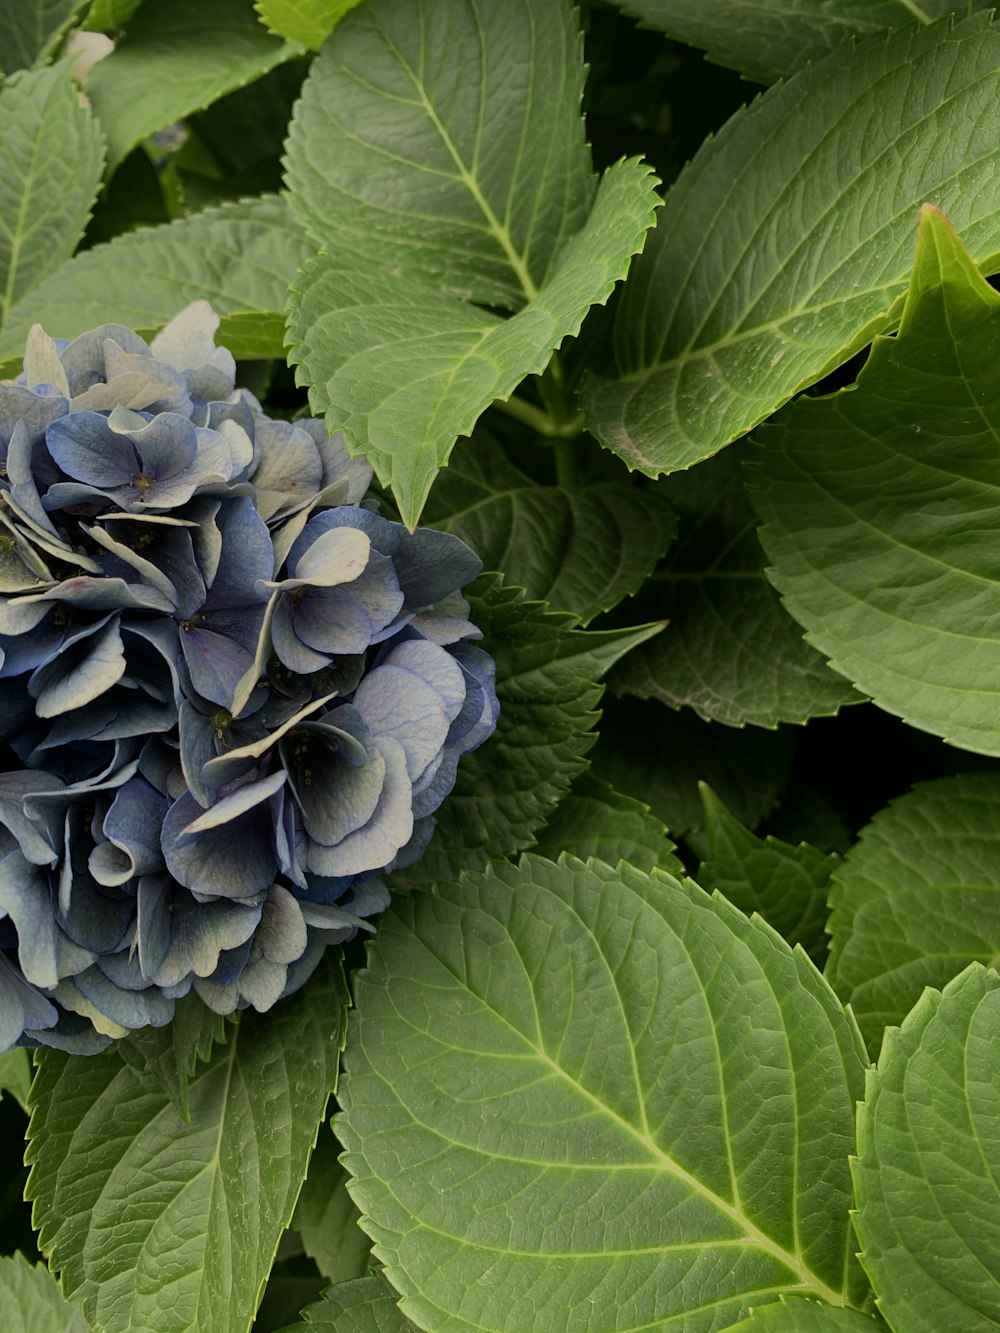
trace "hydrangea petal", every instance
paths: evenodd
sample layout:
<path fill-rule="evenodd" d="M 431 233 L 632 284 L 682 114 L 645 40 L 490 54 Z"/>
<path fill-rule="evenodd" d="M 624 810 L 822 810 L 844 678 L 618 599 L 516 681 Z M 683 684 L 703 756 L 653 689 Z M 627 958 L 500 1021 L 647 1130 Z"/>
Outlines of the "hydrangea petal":
<path fill-rule="evenodd" d="M 59 418 L 49 426 L 46 436 L 47 448 L 58 466 L 73 480 L 98 488 L 129 486 L 140 471 L 138 455 L 130 440 L 110 427 L 108 418 L 98 412 L 83 411 Z"/>
<path fill-rule="evenodd" d="M 117 617 L 112 617 L 97 633 L 77 641 L 70 651 L 62 651 L 58 657 L 38 668 L 29 679 L 28 691 L 36 701 L 36 712 L 39 717 L 51 718 L 75 708 L 79 708 L 96 698 L 118 681 L 125 672 L 125 655 Z"/>
<path fill-rule="evenodd" d="M 346 837 L 334 847 L 325 847 L 313 842 L 309 847 L 308 868 L 316 874 L 338 876 L 364 873 L 387 865 L 410 838 L 413 830 L 413 818 L 411 804 L 411 787 L 406 770 L 406 756 L 402 746 L 391 737 L 376 737 L 374 743 L 385 760 L 385 779 L 376 809 L 368 823 Z"/>

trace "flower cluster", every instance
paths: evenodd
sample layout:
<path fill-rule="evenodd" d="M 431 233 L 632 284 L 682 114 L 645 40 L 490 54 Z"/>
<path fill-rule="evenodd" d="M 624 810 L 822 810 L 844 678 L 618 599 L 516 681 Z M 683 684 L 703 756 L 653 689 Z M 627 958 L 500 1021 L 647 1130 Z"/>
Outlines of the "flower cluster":
<path fill-rule="evenodd" d="M 490 736 L 498 717 L 492 660 L 468 640 L 479 637 L 460 591 L 479 571 L 479 561 L 459 539 L 431 530 L 408 531 L 363 501 L 372 474 L 317 422 L 268 420 L 250 392 L 235 389 L 233 357 L 213 343 L 218 318 L 200 301 L 183 312 L 148 345 L 132 331 L 110 324 L 64 344 L 32 330 L 20 378 L 0 385 L 0 739 L 9 751 L 0 782 L 0 1048 L 44 1043 L 86 1053 L 135 1028 L 169 1022 L 177 999 L 193 989 L 217 1012 L 268 1007 L 306 979 L 328 944 L 347 939 L 388 901 L 377 872 L 412 863 L 433 831 L 433 813 L 454 783 L 458 758 Z"/>

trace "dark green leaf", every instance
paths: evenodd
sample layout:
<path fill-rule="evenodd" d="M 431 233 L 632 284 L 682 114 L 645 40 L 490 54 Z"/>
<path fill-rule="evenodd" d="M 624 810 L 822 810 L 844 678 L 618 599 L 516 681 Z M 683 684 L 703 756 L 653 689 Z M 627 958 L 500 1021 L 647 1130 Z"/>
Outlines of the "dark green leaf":
<path fill-rule="evenodd" d="M 656 868 L 681 876 L 685 869 L 674 853 L 674 844 L 668 839 L 666 826 L 642 802 L 621 794 L 604 781 L 585 771 L 575 782 L 537 837 L 536 853 L 554 860 L 564 851 L 583 861 L 592 856 L 614 866 L 621 859 L 646 872 Z"/>
<path fill-rule="evenodd" d="M 384 919 L 356 985 L 338 1125 L 365 1225 L 409 1316 L 431 1332 L 653 1328 L 708 1333 L 785 1293 L 813 1294 L 839 1306 L 863 1293 L 849 1217 L 855 1102 L 862 1088 L 865 1053 L 855 1026 L 806 957 L 720 899 L 657 872 L 527 858 L 399 902 Z"/>
<path fill-rule="evenodd" d="M 417 1333 L 417 1328 L 404 1317 L 396 1303 L 396 1294 L 381 1275 L 373 1275 L 334 1286 L 326 1291 L 321 1300 L 301 1312 L 304 1323 L 282 1331 L 282 1333 L 361 1333 Z"/>
<path fill-rule="evenodd" d="M 926 986 L 943 987 L 962 967 L 974 960 L 993 966 L 1000 955 L 1000 776 L 989 772 L 945 778 L 917 786 L 875 817 L 834 875 L 830 895 L 830 956 L 826 973 L 839 994 L 851 1004 L 871 1050 L 878 1049 L 885 1026 L 900 1023 Z"/>
<path fill-rule="evenodd" d="M 370 1240 L 359 1228 L 359 1214 L 346 1189 L 347 1173 L 338 1160 L 341 1149 L 328 1125 L 320 1129 L 318 1141 L 309 1164 L 309 1170 L 297 1203 L 292 1225 L 299 1233 L 304 1249 L 328 1282 L 341 1283 L 365 1275 L 370 1261 Z"/>
<path fill-rule="evenodd" d="M 977 261 L 991 271 L 1000 261 L 1000 143 L 995 112 L 1000 100 L 1000 27 L 981 14 L 953 27 L 948 23 L 873 38 L 856 47 L 846 43 L 821 62 L 766 93 L 709 139 L 673 187 L 640 261 L 633 266 L 617 316 L 615 370 L 586 382 L 583 399 L 591 427 L 630 466 L 652 475 L 688 467 L 744 434 L 802 388 L 819 380 L 895 321 L 912 257 L 917 210 L 929 198 L 947 211 L 962 230 Z"/>
<path fill-rule="evenodd" d="M 892 1328 L 902 1333 L 986 1333 L 1000 1325 L 1000 1145 L 1000 979 L 995 972 L 973 963 L 940 992 L 927 989 L 899 1029 L 888 1030 L 876 1071 L 871 1071 L 858 1122 L 858 1159 L 855 1165 L 856 1225 L 862 1248 L 862 1261 L 878 1293 L 881 1308 Z"/>
<path fill-rule="evenodd" d="M 0 1319 L 6 1333 L 88 1333 L 88 1325 L 79 1310 L 65 1301 L 54 1278 L 41 1265 L 30 1266 L 19 1253 L 10 1258 L 0 1258 Z"/>
<path fill-rule="evenodd" d="M 10 74 L 20 69 L 28 69 L 49 55 L 77 12 L 83 7 L 84 0 L 0 0 L 0 72 Z"/>
<path fill-rule="evenodd" d="M 638 488 L 625 482 L 574 488 L 539 486 L 505 460 L 493 439 L 478 437 L 460 449 L 438 479 L 423 516 L 425 522 L 458 535 L 476 551 L 487 569 L 502 570 L 508 582 L 524 587 L 529 597 L 547 602 L 553 610 L 572 612 L 585 624 L 601 611 L 605 612 L 636 591 L 667 548 L 677 526 L 673 510 L 659 490 Z"/>
<path fill-rule="evenodd" d="M 977 753 L 1000 755 L 1000 632 L 995 613 L 1000 567 L 996 537 L 997 441 L 1000 430 L 1000 298 L 981 277 L 943 215 L 927 208 L 922 217 L 918 252 L 899 335 L 878 340 L 854 390 L 798 403 L 763 433 L 752 474 L 751 499 L 764 521 L 761 537 L 786 606 L 837 670 L 903 720 Z"/>
<path fill-rule="evenodd" d="M 43 1244 L 70 1295 L 81 1301 L 90 1321 L 106 1333 L 247 1333 L 282 1232 L 290 1218 L 336 1072 L 343 1039 L 346 993 L 340 959 L 332 954 L 302 990 L 261 1016 L 246 1011 L 229 1039 L 189 1081 L 190 1121 L 185 1123 L 156 1075 L 127 1066 L 113 1048 L 101 1056 L 75 1057 L 45 1050 L 32 1089 L 29 1191 Z"/>
<path fill-rule="evenodd" d="M 125 1062 L 140 1073 L 149 1072 L 157 1078 L 183 1116 L 188 1118 L 188 1092 L 190 1080 L 198 1065 L 208 1059 L 215 1044 L 226 1040 L 227 1020 L 210 1010 L 193 991 L 177 1003 L 174 1018 L 163 1028 L 146 1027 L 131 1033 L 117 1043 L 116 1050 Z"/>

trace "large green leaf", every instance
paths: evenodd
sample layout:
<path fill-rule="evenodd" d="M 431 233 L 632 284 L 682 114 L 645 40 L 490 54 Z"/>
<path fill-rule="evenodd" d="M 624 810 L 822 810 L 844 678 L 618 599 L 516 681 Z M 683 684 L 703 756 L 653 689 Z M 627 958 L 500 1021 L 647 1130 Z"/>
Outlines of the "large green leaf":
<path fill-rule="evenodd" d="M 509 583 L 524 587 L 529 598 L 546 601 L 553 610 L 572 612 L 584 623 L 636 592 L 666 549 L 677 527 L 673 509 L 659 489 L 607 482 L 585 487 L 538 486 L 505 459 L 494 440 L 476 438 L 457 452 L 436 483 L 423 517 L 428 524 L 457 534 L 477 552 L 487 569 L 502 570 Z"/>
<path fill-rule="evenodd" d="M 317 51 L 343 16 L 358 4 L 361 0 L 255 0 L 254 6 L 268 30 L 278 36 L 301 44 Z"/>
<path fill-rule="evenodd" d="M 592 856 L 614 866 L 621 859 L 646 872 L 656 868 L 681 876 L 685 869 L 675 854 L 666 827 L 643 802 L 624 795 L 588 771 L 580 775 L 537 836 L 535 852 L 552 860 L 565 852 L 581 860 Z"/>
<path fill-rule="evenodd" d="M 190 1081 L 188 1123 L 182 1118 L 157 1076 L 125 1065 L 113 1048 L 101 1056 L 74 1057 L 46 1050 L 33 1085 L 28 1157 L 32 1165 L 29 1186 L 42 1243 L 69 1294 L 81 1302 L 93 1326 L 108 1333 L 247 1333 L 282 1232 L 290 1218 L 337 1069 L 337 1057 L 343 1041 L 346 993 L 339 957 L 331 955 L 302 990 L 261 1016 L 246 1011 L 228 1039 Z"/>
<path fill-rule="evenodd" d="M 64 1299 L 56 1282 L 42 1265 L 30 1266 L 21 1254 L 8 1258 L 0 1258 L 0 1320 L 6 1333 L 89 1333 L 89 1326 L 81 1313 Z"/>
<path fill-rule="evenodd" d="M 151 332 L 166 323 L 177 311 L 195 299 L 207 299 L 224 318 L 219 340 L 232 344 L 245 357 L 282 356 L 282 312 L 289 284 L 299 264 L 311 253 L 312 247 L 290 217 L 283 197 L 274 197 L 206 210 L 192 218 L 133 232 L 75 256 L 13 310 L 0 338 L 0 358 L 20 357 L 29 327 L 39 321 L 52 336 L 71 338 L 103 322 L 114 321 Z M 267 340 L 264 345 L 252 340 L 263 329 Z"/>
<path fill-rule="evenodd" d="M 350 1333 L 417 1333 L 416 1327 L 401 1313 L 392 1289 L 381 1275 L 372 1275 L 332 1287 L 324 1293 L 322 1299 L 302 1311 L 303 1323 L 284 1329 L 282 1333 Z"/>
<path fill-rule="evenodd" d="M 880 1308 L 896 1333 L 987 1333 L 1000 1323 L 1000 977 L 974 963 L 939 992 L 927 989 L 901 1027 L 887 1032 L 877 1071 L 871 1071 L 858 1122 L 858 1159 L 854 1167 L 857 1198 L 856 1226 L 862 1247 L 861 1259 L 878 1293 Z"/>
<path fill-rule="evenodd" d="M 496 575 L 484 575 L 469 592 L 472 620 L 484 633 L 483 645 L 495 659 L 500 716 L 495 734 L 485 745 L 461 760 L 456 785 L 437 816 L 437 829 L 429 848 L 415 865 L 392 875 L 395 886 L 404 887 L 457 877 L 463 869 L 480 867 L 487 858 L 507 856 L 531 845 L 538 830 L 585 766 L 584 754 L 592 747 L 603 674 L 626 652 L 661 630 L 658 624 L 599 632 L 577 630 L 573 616 L 548 612 L 544 604 L 525 601 L 520 590 L 504 588 Z"/>
<path fill-rule="evenodd" d="M 9 1092 L 21 1106 L 26 1109 L 32 1078 L 32 1069 L 31 1058 L 27 1050 L 18 1048 L 0 1054 L 0 1097 Z"/>
<path fill-rule="evenodd" d="M 877 1051 L 885 1026 L 900 1023 L 926 986 L 941 987 L 971 960 L 993 965 L 1000 956 L 1000 775 L 988 772 L 945 778 L 919 785 L 876 816 L 834 875 L 830 895 L 830 955 L 826 974 L 843 999 L 850 1002 L 871 1050 Z"/>
<path fill-rule="evenodd" d="M 291 1227 L 299 1233 L 305 1253 L 314 1261 L 321 1275 L 329 1282 L 340 1283 L 364 1276 L 369 1264 L 370 1242 L 359 1226 L 359 1214 L 346 1189 L 347 1174 L 339 1159 L 341 1148 L 328 1125 L 321 1129 L 296 1208 Z"/>
<path fill-rule="evenodd" d="M 170 1023 L 160 1028 L 147 1027 L 133 1032 L 117 1043 L 116 1050 L 125 1062 L 140 1072 L 150 1072 L 158 1079 L 184 1117 L 189 1117 L 188 1092 L 190 1080 L 199 1064 L 208 1059 L 215 1044 L 225 1040 L 228 1020 L 209 1009 L 194 991 L 177 1002 L 174 1015 Z"/>
<path fill-rule="evenodd" d="M 568 240 L 583 226 L 593 200 L 594 182 L 580 112 L 584 75 L 581 41 L 574 12 L 568 4 L 515 0 L 370 0 L 343 20 L 312 69 L 290 130 L 286 166 L 293 206 L 316 238 L 334 248 L 363 249 L 375 241 L 382 271 L 426 276 L 445 292 L 491 306 L 517 309 L 536 296 Z"/>
<path fill-rule="evenodd" d="M 841 859 L 803 843 L 795 847 L 771 836 L 761 839 L 737 821 L 707 787 L 703 791 L 706 852 L 698 872 L 698 881 L 706 891 L 718 890 L 744 913 L 757 912 L 792 945 L 799 944 L 819 963 L 826 952 L 827 891 L 830 877 Z"/>
<path fill-rule="evenodd" d="M 764 521 L 761 537 L 786 606 L 837 670 L 903 720 L 972 751 L 1000 755 L 1000 630 L 995 613 L 1000 584 L 1000 556 L 996 539 L 998 470 L 996 459 L 1000 430 L 1000 298 L 980 276 L 944 216 L 929 208 L 922 215 L 918 252 L 899 335 L 878 340 L 854 390 L 797 404 L 763 433 L 752 476 L 751 499 Z"/>
<path fill-rule="evenodd" d="M 83 8 L 84 0 L 22 0 L 0 0 L 0 72 L 10 74 L 20 69 L 28 69 L 48 54 L 72 20 L 76 12 Z"/>
<path fill-rule="evenodd" d="M 338 1123 L 356 1201 L 407 1315 L 433 1333 L 558 1329 L 563 1333 L 614 1333 L 653 1328 L 708 1333 L 784 1292 L 810 1293 L 839 1306 L 860 1294 L 849 1215 L 855 1101 L 862 1087 L 864 1052 L 852 1022 L 806 957 L 720 899 L 661 874 L 570 860 L 556 864 L 530 857 L 402 901 L 384 920 L 356 986 Z"/>
<path fill-rule="evenodd" d="M 732 725 L 774 726 L 783 721 L 802 723 L 812 716 L 830 714 L 858 697 L 847 681 L 831 672 L 818 653 L 804 642 L 800 628 L 785 612 L 765 576 L 765 558 L 757 537 L 757 520 L 744 495 L 739 450 L 730 450 L 689 473 L 670 478 L 655 489 L 672 501 L 680 516 L 680 529 L 666 565 L 653 576 L 668 629 L 656 641 L 631 654 L 613 676 L 612 689 L 658 700 L 674 708 L 689 705 L 703 718 Z"/>
<path fill-rule="evenodd" d="M 407 269 L 402 277 L 383 248 L 355 252 L 339 239 L 306 266 L 293 291 L 289 324 L 290 358 L 300 366 L 299 378 L 310 385 L 312 409 L 325 412 L 330 430 L 343 430 L 349 450 L 366 455 L 384 485 L 391 486 L 403 520 L 414 527 L 436 476 L 459 436 L 470 434 L 479 417 L 495 399 L 507 399 L 526 375 L 543 372 L 559 343 L 577 332 L 590 306 L 605 302 L 641 245 L 656 208 L 655 178 L 643 163 L 629 158 L 610 167 L 602 179 L 589 217 L 553 262 L 544 282 L 524 307 L 507 320 L 437 289 L 432 278 Z"/>
<path fill-rule="evenodd" d="M 1000 27 L 978 14 L 953 28 L 947 23 L 848 45 L 759 98 L 707 142 L 672 188 L 641 260 L 633 266 L 616 319 L 616 369 L 585 383 L 584 402 L 592 430 L 630 465 L 652 475 L 687 467 L 749 431 L 795 393 L 837 366 L 893 322 L 910 265 L 917 209 L 926 199 L 937 203 L 964 230 L 976 261 L 992 269 L 1000 260 Z"/>
<path fill-rule="evenodd" d="M 81 104 L 79 90 L 70 77 L 67 62 L 12 76 L 0 91 L 0 323 L 8 320 L 12 307 L 67 259 L 80 239 L 99 188 L 104 160 L 100 129 L 89 110 Z"/>
<path fill-rule="evenodd" d="M 265 31 L 247 0 L 172 0 L 168 3 L 143 3 L 131 19 L 115 51 L 92 68 L 86 91 L 108 136 L 109 166 L 114 168 L 140 140 L 257 78 L 282 61 L 302 52 L 298 44 L 279 41 Z"/>
<path fill-rule="evenodd" d="M 751 828 L 775 808 L 785 788 L 792 762 L 793 740 L 790 730 L 771 732 L 753 728 L 737 729 L 701 721 L 689 709 L 673 712 L 656 703 L 626 699 L 608 702 L 601 734 L 592 756 L 594 772 L 619 790 L 648 804 L 676 838 L 703 828 L 703 813 L 698 784 L 707 783 L 741 822 Z"/>
<path fill-rule="evenodd" d="M 835 1307 L 810 1301 L 793 1298 L 777 1304 L 757 1307 L 749 1318 L 727 1329 L 725 1333 L 876 1333 L 885 1326 L 880 1319 L 867 1316 L 853 1309 Z"/>
<path fill-rule="evenodd" d="M 851 38 L 918 22 L 925 23 L 956 11 L 967 13 L 992 7 L 988 0 L 834 0 L 743 0 L 645 0 L 613 0 L 645 25 L 661 30 L 670 37 L 705 49 L 710 60 L 739 70 L 745 77 L 765 84 L 789 76 Z"/>

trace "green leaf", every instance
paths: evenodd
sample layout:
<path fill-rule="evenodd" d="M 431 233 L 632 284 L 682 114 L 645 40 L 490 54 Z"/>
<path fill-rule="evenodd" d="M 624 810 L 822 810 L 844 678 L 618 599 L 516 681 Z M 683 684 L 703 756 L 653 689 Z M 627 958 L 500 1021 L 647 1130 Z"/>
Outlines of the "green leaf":
<path fill-rule="evenodd" d="M 381 1275 L 373 1275 L 334 1286 L 325 1292 L 321 1300 L 301 1311 L 304 1324 L 298 1324 L 282 1331 L 282 1333 L 294 1333 L 302 1328 L 313 1333 L 417 1333 L 416 1326 L 410 1323 L 399 1310 L 393 1290 Z"/>
<path fill-rule="evenodd" d="M 102 136 L 96 122 L 81 101 L 79 90 L 70 77 L 67 62 L 12 76 L 0 90 L 0 182 L 0 323 L 7 320 L 15 303 L 34 289 L 71 255 L 83 232 L 100 184 L 103 164 Z"/>
<path fill-rule="evenodd" d="M 477 437 L 459 450 L 437 481 L 422 518 L 431 525 L 458 535 L 476 551 L 487 569 L 502 570 L 508 582 L 524 587 L 529 598 L 546 601 L 553 610 L 572 612 L 584 623 L 635 593 L 665 551 L 677 527 L 673 509 L 658 489 L 611 483 L 571 488 L 537 485 L 504 458 L 495 440 Z"/>
<path fill-rule="evenodd" d="M 21 69 L 28 69 L 50 54 L 78 11 L 83 7 L 83 0 L 20 0 L 0 0 L 0 73 L 9 74 Z"/>
<path fill-rule="evenodd" d="M 126 31 L 113 53 L 93 67 L 86 90 L 108 138 L 109 169 L 113 169 L 140 140 L 257 78 L 282 61 L 302 52 L 297 44 L 278 41 L 267 34 L 246 0 L 172 0 L 168 3 L 143 4 L 129 20 Z"/>
<path fill-rule="evenodd" d="M 0 1098 L 5 1093 L 10 1093 L 23 1109 L 27 1109 L 27 1101 L 32 1079 L 32 1070 L 31 1057 L 26 1049 L 13 1049 L 0 1055 Z"/>
<path fill-rule="evenodd" d="M 370 1242 L 358 1225 L 360 1216 L 346 1189 L 347 1173 L 339 1161 L 340 1146 L 328 1126 L 321 1129 L 316 1147 L 310 1160 L 308 1173 L 296 1206 L 292 1226 L 300 1235 L 305 1252 L 315 1263 L 323 1277 L 330 1282 L 341 1283 L 364 1276 L 370 1261 Z"/>
<path fill-rule="evenodd" d="M 880 1319 L 870 1317 L 852 1309 L 835 1307 L 816 1302 L 792 1298 L 777 1304 L 757 1307 L 748 1319 L 732 1326 L 726 1333 L 875 1333 L 886 1327 Z"/>
<path fill-rule="evenodd" d="M 657 868 L 679 876 L 684 875 L 684 867 L 676 856 L 665 825 L 642 802 L 622 794 L 589 772 L 583 772 L 538 835 L 536 853 L 554 860 L 565 851 L 583 861 L 592 856 L 612 865 L 622 860 L 646 872 Z"/>
<path fill-rule="evenodd" d="M 862 1261 L 877 1290 L 880 1307 L 893 1329 L 908 1333 L 940 1333 L 947 1329 L 984 1333 L 1000 1325 L 1000 1147 L 996 1130 L 1000 1120 L 1000 977 L 974 963 L 939 992 L 927 989 L 900 1028 L 888 1030 L 877 1069 L 869 1074 L 864 1104 L 859 1108 L 855 1222 L 862 1247 Z"/>
<path fill-rule="evenodd" d="M 333 248 L 366 251 L 374 239 L 382 272 L 425 276 L 442 291 L 483 305 L 517 309 L 536 296 L 570 239 L 583 227 L 593 200 L 594 182 L 580 111 L 585 69 L 576 17 L 568 3 L 537 4 L 532 0 L 468 0 L 460 5 L 424 0 L 371 0 L 348 15 L 313 66 L 290 130 L 285 167 L 294 209 L 317 239 Z"/>
<path fill-rule="evenodd" d="M 289 320 L 290 359 L 300 365 L 299 379 L 310 384 L 312 410 L 325 412 L 329 428 L 343 430 L 349 450 L 366 455 L 384 485 L 392 487 L 403 521 L 414 527 L 439 468 L 445 463 L 458 436 L 470 434 L 478 418 L 494 400 L 508 398 L 526 375 L 542 372 L 564 338 L 576 334 L 590 306 L 605 302 L 641 245 L 656 208 L 655 176 L 635 158 L 616 163 L 603 175 L 590 216 L 555 261 L 545 281 L 522 309 L 506 320 L 437 289 L 432 279 L 393 270 L 384 246 L 367 251 L 367 260 L 339 240 L 307 265 L 293 290 Z"/>
<path fill-rule="evenodd" d="M 254 7 L 268 30 L 277 36 L 300 44 L 311 49 L 318 50 L 337 24 L 361 0 L 256 0 Z"/>
<path fill-rule="evenodd" d="M 52 336 L 71 338 L 104 322 L 115 321 L 148 332 L 155 331 L 192 300 L 207 299 L 224 318 L 221 340 L 245 357 L 283 356 L 278 336 L 280 316 L 294 272 L 311 251 L 311 245 L 293 223 L 280 196 L 207 210 L 192 218 L 133 232 L 75 256 L 13 310 L 0 338 L 0 358 L 20 357 L 30 325 L 39 321 Z"/>
<path fill-rule="evenodd" d="M 28 1188 L 43 1245 L 69 1294 L 81 1302 L 91 1323 L 108 1333 L 247 1333 L 282 1232 L 289 1221 L 336 1072 L 343 1039 L 346 993 L 340 959 L 332 954 L 303 989 L 261 1016 L 245 1011 L 229 1039 L 190 1080 L 190 1122 L 183 1120 L 157 1076 L 127 1066 L 113 1048 L 101 1056 L 74 1057 L 46 1049 L 33 1085 L 28 1157 L 32 1165 Z"/>
<path fill-rule="evenodd" d="M 878 340 L 854 390 L 797 404 L 763 433 L 752 476 L 751 500 L 764 521 L 761 537 L 786 606 L 833 666 L 888 711 L 965 749 L 1000 755 L 1000 630 L 995 616 L 1000 570 L 995 532 L 997 439 L 1000 432 L 1000 296 L 981 278 L 944 216 L 928 208 L 922 215 L 917 258 L 898 337 Z"/>
<path fill-rule="evenodd" d="M 818 653 L 804 642 L 799 626 L 785 612 L 765 576 L 765 558 L 757 537 L 757 520 L 743 492 L 739 449 L 733 449 L 689 472 L 669 479 L 659 486 L 680 514 L 680 530 L 666 565 L 654 577 L 668 629 L 657 641 L 628 656 L 611 681 L 614 691 L 655 699 L 674 708 L 689 705 L 703 718 L 736 726 L 751 725 L 773 727 L 784 721 L 803 723 L 811 716 L 832 714 L 858 698 L 849 683 L 829 670 Z"/>
<path fill-rule="evenodd" d="M 87 31 L 102 31 L 114 35 L 124 28 L 138 8 L 142 0 L 93 0 L 82 28 Z"/>
<path fill-rule="evenodd" d="M 141 1073 L 150 1072 L 157 1078 L 185 1119 L 189 1116 L 188 1092 L 190 1080 L 198 1065 L 208 1059 L 215 1044 L 226 1040 L 227 1019 L 209 1009 L 195 992 L 177 1001 L 174 1018 L 163 1028 L 146 1027 L 133 1032 L 118 1042 L 115 1049 L 127 1064 Z"/>
<path fill-rule="evenodd" d="M 744 913 L 758 912 L 790 945 L 799 944 L 820 964 L 826 952 L 827 889 L 831 875 L 841 861 L 837 855 L 827 855 L 805 843 L 793 846 L 774 837 L 759 838 L 734 818 L 709 788 L 703 787 L 704 829 L 707 852 L 698 871 L 698 883 L 708 891 L 717 890 Z"/>
<path fill-rule="evenodd" d="M 706 1333 L 785 1292 L 811 1293 L 840 1306 L 865 1288 L 851 1251 L 849 1154 L 854 1143 L 854 1102 L 862 1088 L 864 1053 L 856 1028 L 807 958 L 724 902 L 663 874 L 525 856 L 519 866 L 505 865 L 397 903 L 383 921 L 356 986 L 338 1123 L 356 1200 L 405 1313 L 433 1333 L 487 1328 L 505 1333 L 534 1329 L 654 1328 Z"/>
<path fill-rule="evenodd" d="M 884 1027 L 901 1022 L 925 986 L 941 987 L 972 960 L 995 966 L 1000 954 L 1000 777 L 988 771 L 924 782 L 879 813 L 865 829 L 833 878 L 830 897 L 830 956 L 826 974 L 840 995 L 850 1002 L 871 1050 L 877 1051 Z"/>
<path fill-rule="evenodd" d="M 687 0 L 614 0 L 625 12 L 674 39 L 703 48 L 711 61 L 736 69 L 747 78 L 764 84 L 788 77 L 851 38 L 945 16 L 960 8 L 956 0 L 837 0 L 833 6 L 823 0 L 700 0 L 696 5 Z M 988 0 L 964 0 L 960 7 L 967 13 L 992 7 Z"/>
<path fill-rule="evenodd" d="M 1000 98 L 1000 27 L 981 14 L 953 27 L 949 23 L 842 46 L 819 64 L 768 91 L 707 141 L 671 190 L 641 259 L 633 267 L 617 313 L 615 371 L 585 381 L 583 397 L 591 429 L 632 467 L 652 475 L 688 467 L 746 433 L 800 389 L 817 381 L 893 323 L 907 280 L 917 208 L 929 198 L 951 214 L 978 262 L 992 270 L 1000 261 L 1000 144 L 994 112 Z"/>
<path fill-rule="evenodd" d="M 659 624 L 599 632 L 578 630 L 572 616 L 548 612 L 544 604 L 525 601 L 521 590 L 504 588 L 497 575 L 484 575 L 468 591 L 472 621 L 483 630 L 483 647 L 495 658 L 500 714 L 496 732 L 489 742 L 461 760 L 455 787 L 437 815 L 437 829 L 429 848 L 415 865 L 392 875 L 391 884 L 403 888 L 458 876 L 464 868 L 479 868 L 487 858 L 506 856 L 532 845 L 536 833 L 586 765 L 584 756 L 593 744 L 603 674 L 625 653 L 660 630 Z"/>
<path fill-rule="evenodd" d="M 789 775 L 794 744 L 790 731 L 769 732 L 754 728 L 742 730 L 703 722 L 687 709 L 675 713 L 657 704 L 626 699 L 608 702 L 600 738 L 592 754 L 594 772 L 617 789 L 647 803 L 675 837 L 682 837 L 703 826 L 703 812 L 697 784 L 707 783 L 741 822 L 752 828 L 779 803 Z"/>
<path fill-rule="evenodd" d="M 88 1325 L 81 1313 L 64 1299 L 56 1282 L 42 1265 L 30 1266 L 21 1254 L 8 1258 L 0 1258 L 0 1318 L 6 1333 L 89 1333 Z"/>

